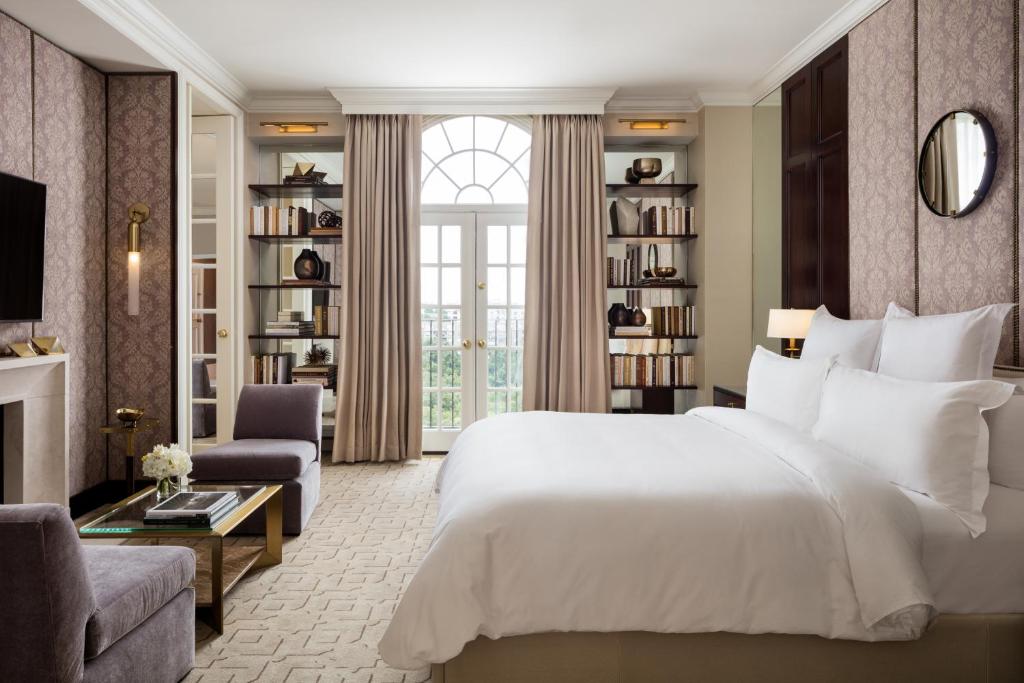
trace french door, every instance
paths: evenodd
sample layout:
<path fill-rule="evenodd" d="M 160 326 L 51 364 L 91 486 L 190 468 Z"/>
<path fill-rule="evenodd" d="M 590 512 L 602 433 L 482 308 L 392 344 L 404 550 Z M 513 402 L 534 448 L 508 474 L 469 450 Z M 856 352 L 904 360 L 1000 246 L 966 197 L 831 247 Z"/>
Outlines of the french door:
<path fill-rule="evenodd" d="M 526 212 L 423 212 L 421 225 L 421 311 L 423 367 L 423 446 L 425 451 L 447 451 L 460 431 L 476 420 L 487 416 L 522 410 L 522 365 L 525 298 Z"/>

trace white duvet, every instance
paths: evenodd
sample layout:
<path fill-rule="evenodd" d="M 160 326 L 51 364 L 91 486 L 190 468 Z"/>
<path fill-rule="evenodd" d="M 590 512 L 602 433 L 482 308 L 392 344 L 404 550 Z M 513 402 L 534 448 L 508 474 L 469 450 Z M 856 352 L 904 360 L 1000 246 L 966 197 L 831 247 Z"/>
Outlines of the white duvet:
<path fill-rule="evenodd" d="M 432 544 L 401 600 L 379 647 L 383 658 L 394 667 L 409 668 L 450 660 L 480 634 L 490 637 L 557 631 L 776 632 L 861 640 L 897 640 L 918 638 L 936 612 L 921 563 L 921 525 L 915 507 L 897 488 L 846 457 L 780 423 L 747 411 L 701 407 L 684 416 L 599 415 L 534 412 L 500 416 L 475 423 L 458 438 L 439 475 L 439 513 Z"/>

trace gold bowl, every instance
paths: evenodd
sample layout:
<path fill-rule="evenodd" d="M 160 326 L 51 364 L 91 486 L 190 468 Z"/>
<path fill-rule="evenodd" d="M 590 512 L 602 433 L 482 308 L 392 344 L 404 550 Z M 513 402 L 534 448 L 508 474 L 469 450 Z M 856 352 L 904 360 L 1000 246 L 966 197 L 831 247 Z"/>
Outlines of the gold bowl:
<path fill-rule="evenodd" d="M 655 267 L 651 269 L 654 276 L 660 278 L 670 278 L 676 275 L 677 271 L 676 267 L 667 266 L 662 267 Z"/>
<path fill-rule="evenodd" d="M 115 412 L 117 419 L 126 425 L 130 425 L 138 422 L 144 416 L 144 410 L 137 408 L 118 408 Z"/>

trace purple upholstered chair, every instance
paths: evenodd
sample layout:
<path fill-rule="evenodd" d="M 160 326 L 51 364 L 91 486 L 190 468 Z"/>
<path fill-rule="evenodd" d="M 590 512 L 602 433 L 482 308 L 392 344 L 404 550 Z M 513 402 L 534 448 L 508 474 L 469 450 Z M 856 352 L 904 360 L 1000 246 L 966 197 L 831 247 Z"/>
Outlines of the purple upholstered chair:
<path fill-rule="evenodd" d="M 279 484 L 283 486 L 284 506 L 283 530 L 285 534 L 298 535 L 306 525 L 319 499 L 320 473 L 320 448 L 322 432 L 322 387 L 313 385 L 245 385 L 240 393 L 234 427 L 233 440 L 193 455 L 192 479 L 197 483 L 252 483 Z M 236 528 L 240 533 L 262 533 L 264 522 L 262 509 Z"/>
<path fill-rule="evenodd" d="M 64 683 L 99 681 L 110 683 L 145 681 L 176 682 L 194 667 L 195 597 L 191 585 L 195 575 L 195 556 L 190 549 L 181 547 L 82 545 L 66 508 L 50 504 L 0 505 L 0 610 L 4 623 L 0 640 L 0 681 Z"/>

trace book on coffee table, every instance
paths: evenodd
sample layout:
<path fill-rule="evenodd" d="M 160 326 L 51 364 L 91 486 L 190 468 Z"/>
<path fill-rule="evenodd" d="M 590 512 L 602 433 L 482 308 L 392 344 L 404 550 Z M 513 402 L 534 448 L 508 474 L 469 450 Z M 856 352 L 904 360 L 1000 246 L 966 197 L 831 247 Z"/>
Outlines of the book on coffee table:
<path fill-rule="evenodd" d="M 185 524 L 191 526 L 208 526 L 214 524 L 234 508 L 237 502 L 237 495 L 231 492 L 207 491 L 186 491 L 178 493 L 146 511 L 144 522 L 148 524 Z"/>

